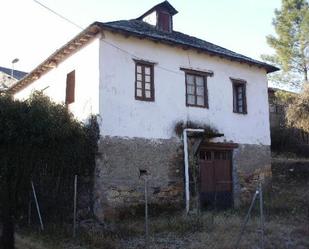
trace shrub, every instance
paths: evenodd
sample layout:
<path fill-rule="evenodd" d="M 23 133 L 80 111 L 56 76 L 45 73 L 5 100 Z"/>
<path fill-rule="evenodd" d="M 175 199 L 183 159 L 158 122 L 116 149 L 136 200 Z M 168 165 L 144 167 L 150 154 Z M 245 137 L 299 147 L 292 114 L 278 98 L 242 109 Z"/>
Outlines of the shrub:
<path fill-rule="evenodd" d="M 304 143 L 301 136 L 302 132 L 301 130 L 295 128 L 287 127 L 289 128 L 283 127 L 276 127 L 271 129 L 271 148 L 272 152 L 278 153 L 280 154 L 284 153 L 287 154 L 294 154 L 295 156 L 308 157 L 309 157 L 309 145 Z"/>
<path fill-rule="evenodd" d="M 59 179 L 59 183 L 58 188 L 54 181 L 50 183 L 49 190 L 53 191 L 57 191 L 58 196 L 66 196 L 63 190 L 72 176 L 75 174 L 83 176 L 92 176 L 94 169 L 94 155 L 97 149 L 98 127 L 93 116 L 87 125 L 84 125 L 75 119 L 65 106 L 51 101 L 48 97 L 39 92 L 35 92 L 28 100 L 24 101 L 14 100 L 11 96 L 5 95 L 0 95 L 0 197 L 2 220 L 3 224 L 1 245 L 5 249 L 14 248 L 14 239 L 13 234 L 14 228 L 13 217 L 16 216 L 18 208 L 25 200 L 28 195 L 31 178 L 42 179 L 46 176 Z"/>

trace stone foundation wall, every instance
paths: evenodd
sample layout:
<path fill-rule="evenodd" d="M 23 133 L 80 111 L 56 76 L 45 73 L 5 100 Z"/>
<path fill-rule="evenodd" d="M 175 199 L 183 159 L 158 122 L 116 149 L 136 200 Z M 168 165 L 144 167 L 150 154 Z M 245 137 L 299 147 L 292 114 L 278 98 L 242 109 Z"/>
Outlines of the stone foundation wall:
<path fill-rule="evenodd" d="M 251 201 L 252 195 L 256 188 L 260 179 L 263 182 L 265 187 L 267 188 L 269 181 L 271 177 L 271 153 L 270 146 L 263 145 L 240 144 L 238 148 L 233 150 L 233 172 L 234 194 L 234 205 L 237 207 L 241 205 L 245 205 Z"/>
<path fill-rule="evenodd" d="M 183 148 L 182 140 L 176 138 L 165 140 L 154 140 L 138 138 L 130 139 L 115 137 L 105 137 L 100 140 L 99 150 L 100 155 L 97 159 L 96 171 L 94 189 L 94 213 L 100 219 L 119 217 L 122 212 L 132 212 L 133 215 L 135 210 L 143 210 L 144 204 L 144 180 L 140 176 L 140 170 L 144 170 L 149 174 L 148 179 L 149 204 L 176 209 L 180 209 L 184 207 Z M 233 185 L 234 203 L 235 207 L 249 202 L 260 178 L 264 180 L 268 179 L 271 175 L 271 161 L 270 146 L 256 145 L 240 144 L 238 148 L 233 150 Z"/>
<path fill-rule="evenodd" d="M 183 204 L 183 164 L 182 143 L 179 139 L 159 140 L 142 139 L 142 138 L 127 139 L 118 137 L 105 137 L 100 140 L 99 150 L 100 154 L 97 160 L 94 191 L 94 213 L 99 219 L 103 219 L 116 216 L 124 211 L 128 211 L 128 206 L 133 213 L 133 211 L 144 205 L 144 180 L 140 176 L 140 170 L 146 170 L 148 174 L 149 205 L 154 205 L 158 204 L 173 208 L 181 208 Z"/>

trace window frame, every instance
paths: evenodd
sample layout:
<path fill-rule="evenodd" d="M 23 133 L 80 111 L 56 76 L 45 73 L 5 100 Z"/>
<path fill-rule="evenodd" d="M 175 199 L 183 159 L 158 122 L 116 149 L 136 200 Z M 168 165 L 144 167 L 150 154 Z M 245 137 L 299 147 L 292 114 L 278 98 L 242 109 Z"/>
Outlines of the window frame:
<path fill-rule="evenodd" d="M 209 108 L 208 90 L 207 83 L 207 77 L 212 76 L 213 76 L 213 72 L 209 71 L 200 71 L 189 69 L 183 68 L 181 68 L 179 69 L 185 72 L 185 86 L 186 102 L 186 106 L 189 107 Z M 203 78 L 204 92 L 204 104 L 202 105 L 197 104 L 197 95 L 198 97 L 196 90 L 197 89 L 196 84 L 196 77 L 201 77 Z M 190 75 L 194 77 L 194 90 L 195 104 L 192 104 L 188 103 L 188 85 L 187 76 Z"/>
<path fill-rule="evenodd" d="M 153 63 L 141 60 L 134 60 L 135 62 L 135 90 L 134 88 L 135 94 L 135 99 L 137 100 L 144 101 L 153 102 L 155 101 L 155 97 L 154 78 L 154 67 L 155 63 Z M 142 70 L 141 74 L 142 76 L 141 80 L 142 88 L 138 88 L 137 85 L 138 80 L 137 77 L 138 73 L 137 68 L 139 66 L 141 66 L 141 70 Z M 145 67 L 150 67 L 150 82 L 146 82 L 145 79 L 146 78 L 145 71 Z M 151 97 L 149 98 L 146 97 L 146 89 L 145 87 L 146 83 L 150 83 L 150 91 Z M 137 96 L 137 90 L 140 89 L 142 90 L 142 96 Z"/>
<path fill-rule="evenodd" d="M 239 79 L 230 78 L 232 82 L 233 90 L 233 112 L 239 114 L 246 114 L 248 113 L 247 108 L 247 83 L 245 80 Z M 238 91 L 237 91 L 240 86 L 242 89 L 242 111 L 239 110 L 240 107 L 239 104 L 240 99 L 238 97 Z"/>

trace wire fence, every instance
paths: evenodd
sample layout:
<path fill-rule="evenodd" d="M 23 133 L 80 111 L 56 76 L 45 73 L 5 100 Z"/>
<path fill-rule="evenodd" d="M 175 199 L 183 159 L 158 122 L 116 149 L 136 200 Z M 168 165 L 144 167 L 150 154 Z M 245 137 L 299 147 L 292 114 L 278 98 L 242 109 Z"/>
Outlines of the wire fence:
<path fill-rule="evenodd" d="M 143 206 L 142 216 L 132 216 L 126 219 L 100 223 L 96 220 L 85 222 L 85 216 L 82 210 L 91 203 L 85 204 L 82 196 L 89 183 L 72 175 L 71 186 L 59 193 L 63 198 L 61 203 L 58 198 L 53 198 L 34 181 L 29 204 L 27 208 L 29 226 L 42 230 L 50 224 L 55 222 L 56 216 L 61 225 L 69 224 L 69 234 L 77 240 L 88 234 L 89 238 L 86 243 L 94 243 L 94 248 L 190 248 L 212 248 L 216 249 L 233 248 L 237 249 L 254 248 L 309 248 L 309 174 L 296 167 L 277 168 L 273 166 L 272 188 L 264 189 L 260 183 L 256 184 L 256 189 L 250 193 L 249 202 L 240 208 L 236 209 L 230 206 L 232 201 L 230 196 L 219 191 L 203 196 L 198 190 L 194 193 L 193 188 L 189 214 L 184 213 L 184 207 L 180 207 L 181 211 L 172 213 L 164 212 L 158 213 L 153 212 L 151 200 L 152 191 L 149 187 L 151 181 L 146 174 L 141 176 L 140 183 L 140 189 L 142 193 L 139 201 Z"/>
<path fill-rule="evenodd" d="M 31 190 L 29 193 L 28 199 L 24 201 L 23 213 L 21 221 L 23 223 L 27 223 L 28 226 L 37 227 L 43 231 L 44 229 L 44 223 L 71 224 L 76 228 L 77 215 L 79 219 L 84 219 L 90 216 L 92 212 L 92 200 L 91 202 L 92 195 L 91 193 L 92 185 L 88 178 L 78 177 L 76 174 L 71 177 L 64 180 L 52 177 L 44 177 L 44 180 L 40 180 L 36 179 L 31 181 Z M 73 233 L 75 235 L 74 230 Z"/>

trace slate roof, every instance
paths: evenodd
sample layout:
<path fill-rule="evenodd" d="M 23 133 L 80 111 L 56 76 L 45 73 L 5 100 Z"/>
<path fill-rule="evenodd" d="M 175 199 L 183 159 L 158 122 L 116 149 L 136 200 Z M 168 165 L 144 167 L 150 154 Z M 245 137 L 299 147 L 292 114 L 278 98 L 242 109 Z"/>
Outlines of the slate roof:
<path fill-rule="evenodd" d="M 14 78 L 18 80 L 22 79 L 25 75 L 28 75 L 26 74 L 28 73 L 17 70 L 14 69 Z M 13 69 L 2 67 L 0 67 L 0 72 L 3 72 L 9 75 L 11 75 L 11 70 Z"/>
<path fill-rule="evenodd" d="M 200 52 L 206 53 L 212 56 L 216 56 L 233 61 L 237 61 L 241 63 L 245 63 L 249 65 L 256 66 L 263 68 L 269 73 L 280 70 L 278 68 L 268 64 L 248 57 L 192 36 L 187 35 L 177 31 L 167 32 L 158 30 L 156 27 L 140 20 L 146 14 L 154 10 L 161 10 L 162 8 L 167 11 L 172 15 L 178 12 L 166 0 L 151 9 L 138 18 L 130 20 L 123 20 L 105 23 L 99 22 L 94 22 L 51 55 L 28 74 L 14 69 L 14 75 L 20 80 L 8 88 L 11 93 L 16 93 L 36 80 L 77 51 L 92 40 L 102 31 L 107 30 L 120 33 L 126 36 L 134 36 L 143 39 L 148 39 L 153 41 L 180 47 L 184 49 L 194 49 Z M 0 69 L 11 70 L 5 68 L 0 68 Z"/>
<path fill-rule="evenodd" d="M 192 36 L 187 35 L 183 33 L 175 31 L 169 32 L 160 31 L 153 26 L 145 22 L 135 19 L 131 20 L 123 20 L 111 22 L 104 23 L 98 22 L 93 23 L 93 25 L 97 25 L 104 29 L 108 29 L 113 31 L 120 32 L 130 35 L 148 39 L 160 42 L 165 43 L 183 46 L 187 48 L 191 48 L 201 50 L 211 55 L 214 55 L 226 58 L 232 60 L 241 62 L 261 67 L 266 69 L 268 73 L 280 70 L 278 68 L 268 64 L 248 57 L 211 43 Z"/>

